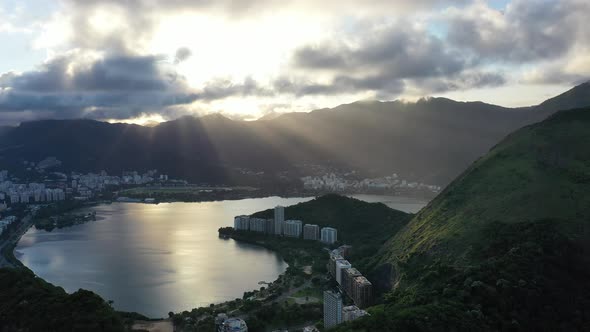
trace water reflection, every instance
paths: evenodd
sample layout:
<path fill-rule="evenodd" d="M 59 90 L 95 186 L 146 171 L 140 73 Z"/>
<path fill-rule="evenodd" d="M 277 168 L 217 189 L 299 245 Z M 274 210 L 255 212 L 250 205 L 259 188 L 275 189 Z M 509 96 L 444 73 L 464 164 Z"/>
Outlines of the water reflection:
<path fill-rule="evenodd" d="M 179 311 L 241 297 L 244 291 L 259 288 L 258 280 L 273 280 L 288 267 L 278 255 L 264 248 L 217 238 L 218 227 L 233 225 L 233 216 L 243 213 L 252 213 L 279 204 L 288 205 L 306 201 L 310 198 L 294 198 L 286 199 L 272 197 L 267 198 L 234 201 L 195 203 L 172 203 L 155 205 L 115 203 L 96 207 L 98 221 L 50 232 L 31 230 L 22 238 L 16 250 L 22 262 L 43 278 L 72 292 L 80 288 L 93 290 L 108 300 L 114 300 L 116 309 L 140 312 L 154 317 L 165 316 L 169 310 Z"/>

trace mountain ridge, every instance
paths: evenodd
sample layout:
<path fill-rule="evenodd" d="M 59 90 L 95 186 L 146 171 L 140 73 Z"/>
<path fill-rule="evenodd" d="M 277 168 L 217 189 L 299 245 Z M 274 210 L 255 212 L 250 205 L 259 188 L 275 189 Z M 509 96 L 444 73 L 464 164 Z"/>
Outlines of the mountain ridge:
<path fill-rule="evenodd" d="M 248 169 L 263 172 L 270 177 L 288 171 L 293 179 L 307 171 L 298 165 L 310 164 L 319 165 L 332 169 L 354 170 L 366 177 L 400 174 L 409 180 L 444 186 L 509 133 L 525 125 L 539 121 L 558 109 L 559 104 L 583 103 L 587 100 L 576 97 L 590 91 L 590 85 L 585 84 L 572 89 L 542 108 L 527 108 L 509 109 L 479 102 L 458 102 L 444 98 L 428 98 L 415 103 L 361 101 L 306 113 L 289 113 L 273 119 L 257 121 L 236 121 L 221 115 L 181 118 L 150 127 L 128 124 L 111 124 L 88 120 L 46 120 L 24 123 L 0 135 L 0 160 L 38 161 L 52 155 L 63 161 L 65 167 L 72 170 L 117 172 L 133 169 L 137 170 L 158 169 L 173 176 L 199 182 L 222 183 L 238 183 L 240 176 L 237 169 Z"/>

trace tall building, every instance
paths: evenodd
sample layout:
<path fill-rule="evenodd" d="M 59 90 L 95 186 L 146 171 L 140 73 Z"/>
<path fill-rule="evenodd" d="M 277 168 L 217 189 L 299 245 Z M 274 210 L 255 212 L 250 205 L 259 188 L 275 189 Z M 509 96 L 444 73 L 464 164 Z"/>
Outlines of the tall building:
<path fill-rule="evenodd" d="M 274 219 L 266 219 L 265 226 L 265 230 L 266 234 L 272 235 L 275 234 L 275 226 Z"/>
<path fill-rule="evenodd" d="M 249 229 L 250 231 L 264 233 L 266 229 L 266 220 L 261 218 L 250 218 L 249 223 Z"/>
<path fill-rule="evenodd" d="M 350 256 L 352 250 L 352 246 L 350 245 L 343 245 L 339 247 L 338 246 L 338 250 L 342 256 L 346 259 L 348 259 Z"/>
<path fill-rule="evenodd" d="M 297 238 L 301 237 L 302 229 L 302 222 L 298 220 L 288 220 L 284 222 L 284 228 L 283 233 L 285 236 Z"/>
<path fill-rule="evenodd" d="M 332 277 L 336 278 L 336 263 L 339 261 L 344 260 L 344 258 L 338 254 L 332 254 L 330 255 L 330 259 L 328 262 L 328 271 L 332 276 Z"/>
<path fill-rule="evenodd" d="M 234 219 L 234 229 L 237 230 L 249 230 L 249 223 L 250 225 L 249 218 L 250 220 L 249 216 L 243 215 L 241 216 L 236 216 Z"/>
<path fill-rule="evenodd" d="M 329 291 L 324 291 L 324 328 L 328 329 L 342 323 L 342 300 L 341 296 L 339 292 Z"/>
<path fill-rule="evenodd" d="M 358 277 L 363 275 L 355 268 L 348 268 L 341 271 L 341 277 L 342 281 L 341 286 L 349 297 L 352 298 L 353 294 L 353 284 L 354 278 Z"/>
<path fill-rule="evenodd" d="M 335 278 L 338 284 L 342 286 L 342 273 L 344 269 L 347 269 L 352 267 L 350 263 L 346 260 L 340 260 L 336 262 L 336 276 Z"/>
<path fill-rule="evenodd" d="M 283 233 L 283 225 L 285 220 L 284 213 L 284 207 L 280 205 L 275 207 L 274 212 L 275 230 L 275 234 L 278 235 L 282 235 Z"/>
<path fill-rule="evenodd" d="M 319 227 L 318 225 L 310 224 L 305 224 L 303 228 L 303 239 L 308 240 L 318 240 L 319 238 Z"/>
<path fill-rule="evenodd" d="M 329 227 L 325 227 L 321 229 L 321 242 L 327 243 L 328 244 L 332 244 L 336 242 L 337 240 L 337 230 L 334 228 Z"/>
<path fill-rule="evenodd" d="M 364 276 L 354 277 L 353 286 L 353 295 L 352 297 L 356 305 L 360 308 L 365 308 L 371 305 L 372 301 L 372 286 L 371 282 L 367 280 Z"/>

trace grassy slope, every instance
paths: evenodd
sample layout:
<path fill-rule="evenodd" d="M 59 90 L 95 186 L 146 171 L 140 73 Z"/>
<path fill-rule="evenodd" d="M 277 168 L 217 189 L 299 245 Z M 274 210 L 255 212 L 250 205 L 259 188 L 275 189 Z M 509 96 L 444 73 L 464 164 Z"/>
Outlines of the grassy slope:
<path fill-rule="evenodd" d="M 339 327 L 338 331 L 397 331 L 456 330 L 573 331 L 590 329 L 590 262 L 588 254 L 590 244 L 590 110 L 573 110 L 560 112 L 538 124 L 526 127 L 512 134 L 472 166 L 386 243 L 377 256 L 381 264 L 390 267 L 394 290 L 386 296 L 383 304 L 372 309 L 372 317 Z"/>
<path fill-rule="evenodd" d="M 590 214 L 590 110 L 564 111 L 539 124 L 526 127 L 509 136 L 473 165 L 415 217 L 407 227 L 396 235 L 385 249 L 386 259 L 394 261 L 405 260 L 415 254 L 428 254 L 447 257 L 461 263 L 460 258 L 468 258 L 471 247 L 486 239 L 478 236 L 490 222 L 516 223 L 546 219 L 562 221 L 558 230 L 583 242 L 589 232 L 579 232 L 581 226 L 586 224 Z"/>

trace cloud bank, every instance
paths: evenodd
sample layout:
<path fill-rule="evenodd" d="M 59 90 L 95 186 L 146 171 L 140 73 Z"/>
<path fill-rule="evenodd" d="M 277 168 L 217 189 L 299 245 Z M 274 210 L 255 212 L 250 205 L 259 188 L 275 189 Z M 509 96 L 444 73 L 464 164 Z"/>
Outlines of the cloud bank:
<path fill-rule="evenodd" d="M 291 105 L 294 110 L 304 105 L 323 106 L 326 100 L 338 104 L 357 98 L 373 98 L 386 99 L 508 86 L 512 84 L 574 84 L 590 79 L 590 32 L 585 23 L 590 14 L 590 3 L 585 0 L 512 0 L 505 7 L 495 8 L 483 0 L 467 1 L 420 0 L 414 1 L 279 1 L 137 0 L 121 1 L 64 0 L 49 22 L 36 25 L 48 29 L 39 38 L 38 44 L 46 47 L 50 58 L 29 71 L 0 73 L 0 125 L 38 118 L 64 118 L 127 119 L 153 114 L 166 118 L 196 112 L 227 111 L 226 107 L 240 108 L 241 103 L 254 103 L 262 115 L 268 105 Z M 239 68 L 231 75 L 197 66 L 205 61 L 214 61 L 218 56 L 220 68 L 230 67 L 244 58 L 267 69 L 261 73 L 255 68 Z M 160 44 L 154 42 L 166 23 L 177 19 L 186 22 L 167 32 Z M 257 24 L 275 17 L 286 18 L 284 25 L 278 19 L 276 29 L 256 28 Z M 50 42 L 46 40 L 56 26 L 63 38 Z M 317 26 L 321 32 L 300 36 L 307 26 Z M 240 29 L 252 29 L 253 33 L 239 35 Z M 251 49 L 247 45 L 263 45 L 265 49 Z M 213 48 L 224 52 L 212 54 Z M 277 63 L 266 68 L 266 62 Z"/>

